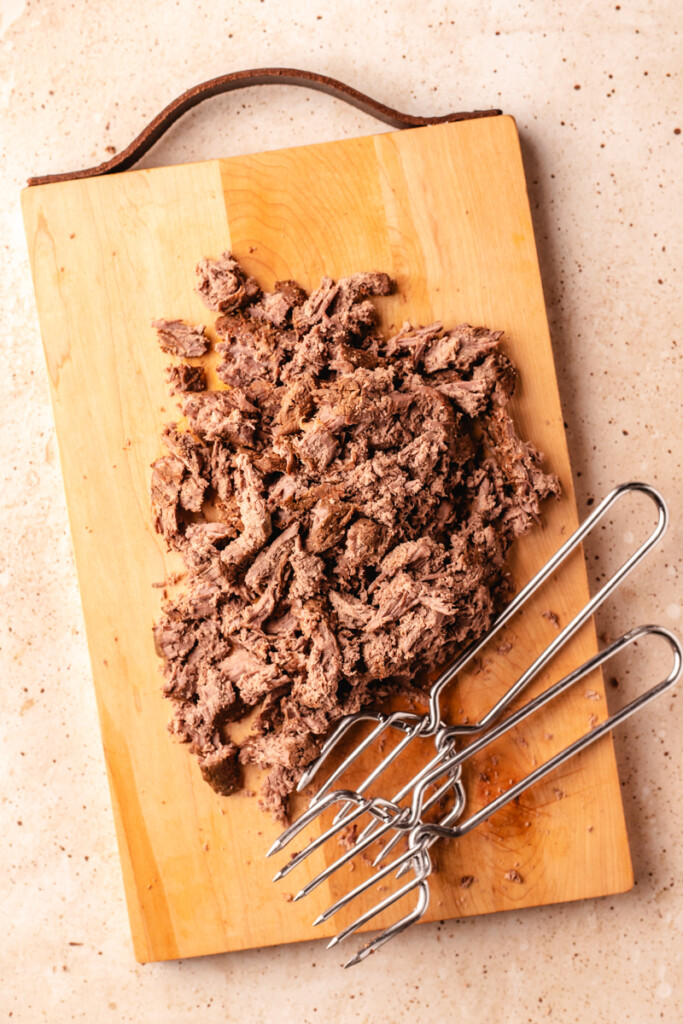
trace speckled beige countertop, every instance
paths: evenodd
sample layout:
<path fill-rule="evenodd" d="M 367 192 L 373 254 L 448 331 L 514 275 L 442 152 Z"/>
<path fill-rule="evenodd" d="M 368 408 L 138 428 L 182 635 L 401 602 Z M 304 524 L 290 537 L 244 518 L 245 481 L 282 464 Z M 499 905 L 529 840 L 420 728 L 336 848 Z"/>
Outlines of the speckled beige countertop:
<path fill-rule="evenodd" d="M 248 66 L 294 65 L 334 75 L 397 107 L 422 114 L 498 106 L 516 117 L 521 134 L 569 442 L 582 510 L 624 478 L 645 478 L 665 491 L 675 518 L 664 543 L 598 619 L 599 633 L 612 635 L 649 620 L 680 629 L 681 502 L 681 208 L 683 9 L 678 0 L 439 2 L 219 0 L 137 0 L 4 0 L 0 6 L 0 334 L 3 349 L 0 561 L 2 689 L 0 843 L 0 1020 L 67 1022 L 298 1022 L 603 1022 L 683 1020 L 683 854 L 682 699 L 669 697 L 623 728 L 616 741 L 637 886 L 624 896 L 413 929 L 363 967 L 345 973 L 320 942 L 141 967 L 133 959 L 19 203 L 19 191 L 29 175 L 91 166 L 126 144 L 172 97 L 201 80 Z M 376 132 L 376 122 L 328 97 L 284 87 L 215 98 L 187 116 L 145 160 L 146 167 Z M 639 505 L 587 550 L 592 583 L 646 531 L 649 519 Z M 643 650 L 617 666 L 618 698 L 633 692 L 664 664 Z"/>

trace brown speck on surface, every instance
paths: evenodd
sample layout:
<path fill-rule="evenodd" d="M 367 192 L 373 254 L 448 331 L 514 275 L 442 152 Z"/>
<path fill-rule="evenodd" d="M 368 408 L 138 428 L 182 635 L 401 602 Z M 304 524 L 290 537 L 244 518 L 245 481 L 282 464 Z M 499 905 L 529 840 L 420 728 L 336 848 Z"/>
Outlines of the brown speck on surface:
<path fill-rule="evenodd" d="M 291 893 L 284 893 L 283 895 L 283 899 L 287 902 L 292 902 L 293 900 L 293 894 Z"/>
<path fill-rule="evenodd" d="M 680 135 L 681 133 L 681 129 L 677 127 L 677 128 L 674 129 L 674 134 L 676 135 Z"/>
<path fill-rule="evenodd" d="M 511 869 L 505 873 L 506 880 L 516 883 L 521 884 L 523 883 L 523 878 L 519 872 L 515 869 Z"/>
<path fill-rule="evenodd" d="M 575 84 L 574 86 L 574 90 L 579 90 L 581 89 L 581 85 L 579 84 Z"/>
<path fill-rule="evenodd" d="M 557 615 L 553 610 L 547 609 L 541 613 L 542 617 L 546 618 L 556 629 L 560 630 L 560 624 L 559 619 Z"/>
<path fill-rule="evenodd" d="M 609 680 L 609 684 L 612 688 L 616 689 L 619 688 L 619 680 L 615 677 L 611 677 Z"/>
<path fill-rule="evenodd" d="M 354 823 L 341 830 L 337 838 L 338 845 L 347 850 L 352 848 L 355 844 L 357 838 L 358 828 L 357 824 Z"/>
<path fill-rule="evenodd" d="M 116 154 L 116 147 L 112 145 L 107 145 L 105 148 L 105 152 L 112 154 Z"/>
<path fill-rule="evenodd" d="M 470 875 L 463 875 L 460 880 L 460 887 L 464 889 L 470 888 L 475 881 L 474 876 Z"/>
<path fill-rule="evenodd" d="M 594 826 L 590 825 L 592 826 L 588 826 L 586 830 L 588 833 L 592 833 L 594 830 Z"/>
<path fill-rule="evenodd" d="M 553 787 L 553 792 L 556 798 L 559 800 L 563 799 L 567 794 L 561 789 L 557 787 Z"/>

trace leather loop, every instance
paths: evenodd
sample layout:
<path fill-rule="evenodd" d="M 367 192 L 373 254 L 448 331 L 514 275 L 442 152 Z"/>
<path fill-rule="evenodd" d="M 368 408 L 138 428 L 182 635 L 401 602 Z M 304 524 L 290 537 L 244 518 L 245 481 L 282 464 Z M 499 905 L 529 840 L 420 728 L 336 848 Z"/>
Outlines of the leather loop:
<path fill-rule="evenodd" d="M 241 71 L 218 77 L 192 87 L 164 108 L 128 146 L 109 160 L 89 169 L 29 178 L 28 186 L 46 184 L 113 173 L 130 169 L 161 137 L 174 122 L 204 99 L 251 86 L 279 84 L 302 86 L 330 94 L 396 128 L 409 128 L 497 115 L 501 110 L 491 110 L 451 113 L 433 117 L 423 117 L 400 112 L 333 78 L 308 71 L 286 68 L 264 68 Z"/>

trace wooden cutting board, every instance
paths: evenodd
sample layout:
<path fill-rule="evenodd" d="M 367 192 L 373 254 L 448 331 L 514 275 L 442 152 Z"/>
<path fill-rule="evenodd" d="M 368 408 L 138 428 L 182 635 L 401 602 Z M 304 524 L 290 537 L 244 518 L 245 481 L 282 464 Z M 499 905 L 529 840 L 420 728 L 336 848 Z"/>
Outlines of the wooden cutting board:
<path fill-rule="evenodd" d="M 533 440 L 563 483 L 563 498 L 549 505 L 543 524 L 518 544 L 511 567 L 519 584 L 541 566 L 578 523 L 517 131 L 513 118 L 500 116 L 248 156 L 33 187 L 23 192 L 23 209 L 50 383 L 134 945 L 139 961 L 184 957 L 332 935 L 351 915 L 313 930 L 309 922 L 362 875 L 341 874 L 306 900 L 292 905 L 286 896 L 340 853 L 339 847 L 323 849 L 308 867 L 276 888 L 270 880 L 277 865 L 262 856 L 279 830 L 247 796 L 219 797 L 202 780 L 194 759 L 165 730 L 171 707 L 160 696 L 159 666 L 150 631 L 161 607 L 158 583 L 178 566 L 152 528 L 149 507 L 150 464 L 160 453 L 159 430 L 179 415 L 163 381 L 167 362 L 148 323 L 161 315 L 212 325 L 213 318 L 194 291 L 194 263 L 229 248 L 266 289 L 277 279 L 293 278 L 312 290 L 324 273 L 336 277 L 358 270 L 387 270 L 398 282 L 397 295 L 380 301 L 383 324 L 471 321 L 506 331 L 505 348 L 522 373 L 512 410 L 523 436 Z M 632 886 L 632 873 L 613 749 L 607 737 L 459 843 L 441 843 L 427 919 L 440 919 L 616 893 Z M 543 611 L 553 611 L 563 626 L 588 597 L 587 578 L 579 552 L 508 630 L 510 653 L 489 652 L 452 694 L 453 716 L 481 714 L 556 633 Z M 475 808 L 606 715 L 605 690 L 597 673 L 495 748 L 483 751 L 467 776 Z M 586 627 L 537 683 L 534 693 L 596 651 L 593 627 Z"/>

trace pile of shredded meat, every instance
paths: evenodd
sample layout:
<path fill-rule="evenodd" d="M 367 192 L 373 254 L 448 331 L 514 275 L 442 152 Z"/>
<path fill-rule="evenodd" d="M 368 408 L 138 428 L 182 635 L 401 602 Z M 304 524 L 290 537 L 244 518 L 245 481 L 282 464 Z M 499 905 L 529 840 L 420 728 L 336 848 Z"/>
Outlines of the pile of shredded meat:
<path fill-rule="evenodd" d="M 499 348 L 501 333 L 483 327 L 404 324 L 391 338 L 382 335 L 372 297 L 391 294 L 393 281 L 384 273 L 357 273 L 335 282 L 327 277 L 309 297 L 294 281 L 277 282 L 272 293 L 264 293 L 228 253 L 197 265 L 198 293 L 217 317 L 220 390 L 207 390 L 201 367 L 182 364 L 166 371 L 172 393 L 179 393 L 185 423 L 166 426 L 162 437 L 167 453 L 153 464 L 151 488 L 155 528 L 183 558 L 187 572 L 181 594 L 166 601 L 154 634 L 165 677 L 164 693 L 175 705 L 171 729 L 197 755 L 202 774 L 218 793 L 229 794 L 240 786 L 240 764 L 253 763 L 266 771 L 260 806 L 284 819 L 289 795 L 335 720 L 392 694 L 420 686 L 420 671 L 446 660 L 485 631 L 511 586 L 503 568 L 508 547 L 539 519 L 541 500 L 560 491 L 557 478 L 542 471 L 539 452 L 518 437 L 506 407 L 515 385 L 515 368 Z M 175 320 L 154 321 L 162 350 L 187 359 L 202 356 L 210 344 L 204 328 Z M 239 747 L 229 738 L 230 724 L 256 711 L 250 735 Z"/>

